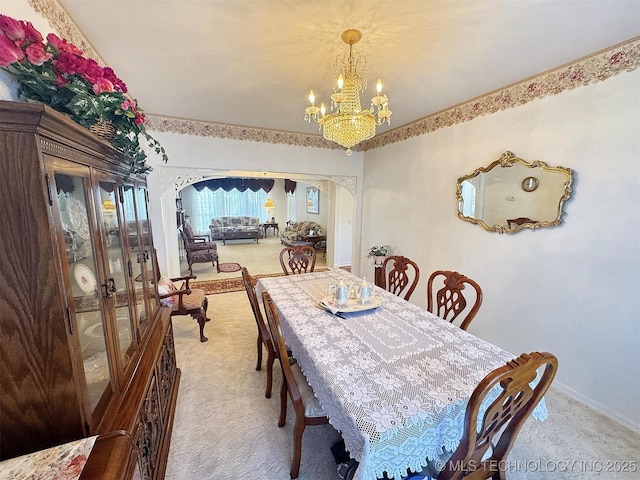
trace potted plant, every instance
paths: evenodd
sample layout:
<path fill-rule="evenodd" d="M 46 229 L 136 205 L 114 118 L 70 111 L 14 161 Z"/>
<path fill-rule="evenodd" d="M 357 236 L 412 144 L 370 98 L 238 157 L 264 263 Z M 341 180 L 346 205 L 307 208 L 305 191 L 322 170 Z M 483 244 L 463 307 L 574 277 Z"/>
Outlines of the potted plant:
<path fill-rule="evenodd" d="M 374 264 L 379 265 L 383 263 L 384 259 L 389 253 L 389 245 L 382 245 L 380 246 L 374 246 L 369 249 L 367 257 L 374 260 Z"/>
<path fill-rule="evenodd" d="M 144 113 L 127 93 L 127 86 L 110 68 L 101 66 L 93 59 L 85 58 L 77 47 L 52 33 L 48 35 L 46 44 L 41 34 L 29 22 L 19 21 L 4 15 L 0 15 L 0 67 L 19 82 L 19 96 L 27 101 L 43 103 L 68 116 L 77 123 L 108 139 L 112 145 L 123 153 L 129 161 L 130 174 L 145 173 L 152 169 L 146 164 L 147 154 L 145 147 L 159 154 L 166 163 L 167 157 L 163 147 L 146 131 Z M 147 144 L 141 146 L 140 137 Z"/>

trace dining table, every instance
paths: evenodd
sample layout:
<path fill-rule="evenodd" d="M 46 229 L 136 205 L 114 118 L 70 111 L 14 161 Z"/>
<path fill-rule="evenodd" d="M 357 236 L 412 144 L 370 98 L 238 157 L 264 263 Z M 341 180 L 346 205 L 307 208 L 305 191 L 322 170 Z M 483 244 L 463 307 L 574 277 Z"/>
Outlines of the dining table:
<path fill-rule="evenodd" d="M 354 480 L 375 480 L 385 476 L 398 480 L 422 469 L 429 460 L 456 449 L 463 435 L 465 409 L 473 390 L 488 373 L 517 356 L 438 317 L 424 309 L 376 286 L 369 305 L 338 308 L 331 305 L 330 291 L 342 280 L 348 287 L 356 286 L 364 280 L 343 269 L 335 268 L 327 271 L 302 274 L 260 278 L 255 285 L 259 298 L 264 290 L 269 293 L 278 312 L 283 336 L 325 412 L 331 425 L 341 434 L 348 453 L 360 463 Z M 547 411 L 543 398 L 532 414 L 538 420 L 546 419 Z"/>

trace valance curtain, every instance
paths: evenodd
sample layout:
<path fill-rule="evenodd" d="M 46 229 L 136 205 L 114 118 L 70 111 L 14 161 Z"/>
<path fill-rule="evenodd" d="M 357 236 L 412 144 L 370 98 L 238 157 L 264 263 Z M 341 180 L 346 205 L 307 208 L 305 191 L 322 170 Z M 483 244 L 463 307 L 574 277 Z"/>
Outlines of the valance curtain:
<path fill-rule="evenodd" d="M 193 184 L 193 186 L 199 193 L 206 188 L 214 192 L 219 189 L 229 192 L 234 189 L 244 193 L 247 189 L 257 193 L 260 189 L 269 194 L 274 184 L 274 179 L 244 178 L 217 178 L 215 179 L 209 179 L 199 182 Z"/>
<path fill-rule="evenodd" d="M 296 188 L 297 182 L 289 179 L 285 179 L 284 182 L 284 189 L 287 194 L 292 194 L 295 192 Z"/>

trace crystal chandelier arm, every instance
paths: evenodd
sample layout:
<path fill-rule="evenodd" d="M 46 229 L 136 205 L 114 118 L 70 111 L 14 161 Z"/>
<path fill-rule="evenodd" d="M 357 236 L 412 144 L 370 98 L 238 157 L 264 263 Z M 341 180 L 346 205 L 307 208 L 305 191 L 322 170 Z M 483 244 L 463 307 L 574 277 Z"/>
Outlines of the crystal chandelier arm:
<path fill-rule="evenodd" d="M 315 96 L 313 90 L 310 90 L 309 97 L 308 96 L 311 106 L 305 108 L 305 113 L 304 117 L 305 121 L 311 123 L 312 120 L 318 123 L 318 114 L 320 110 L 324 108 L 324 104 L 319 108 L 315 106 Z M 322 114 L 324 115 L 324 111 Z"/>

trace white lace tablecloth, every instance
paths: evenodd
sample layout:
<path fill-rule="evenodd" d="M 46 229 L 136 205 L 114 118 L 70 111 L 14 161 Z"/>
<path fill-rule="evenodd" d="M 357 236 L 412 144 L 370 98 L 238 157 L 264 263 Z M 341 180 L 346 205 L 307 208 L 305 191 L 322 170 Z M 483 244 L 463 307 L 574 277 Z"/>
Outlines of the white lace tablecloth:
<path fill-rule="evenodd" d="M 264 289 L 269 292 L 280 315 L 282 333 L 329 418 L 330 423 L 342 434 L 347 449 L 360 463 L 355 480 L 375 480 L 387 472 L 388 477 L 398 480 L 407 475 L 407 468 L 417 472 L 445 448 L 450 451 L 456 448 L 462 436 L 466 405 L 475 387 L 487 373 L 515 358 L 512 354 L 463 330 L 404 300 L 378 288 L 375 293 L 382 299 L 382 306 L 365 314 L 360 313 L 339 318 L 319 307 L 318 301 L 327 296 L 328 286 L 344 279 L 347 283 L 360 281 L 357 277 L 343 270 L 337 269 L 332 271 L 258 279 L 257 289 L 260 296 Z M 546 418 L 546 407 L 542 401 L 532 415 L 540 420 Z"/>

